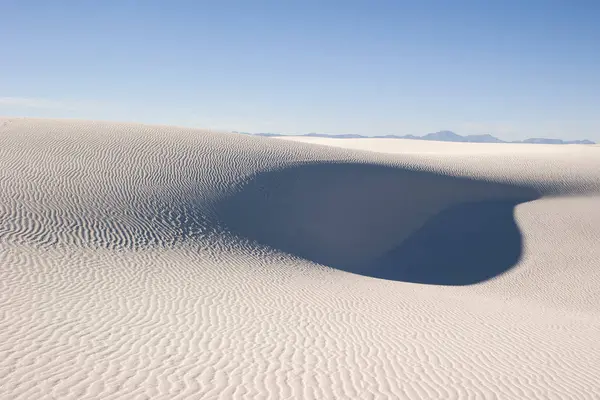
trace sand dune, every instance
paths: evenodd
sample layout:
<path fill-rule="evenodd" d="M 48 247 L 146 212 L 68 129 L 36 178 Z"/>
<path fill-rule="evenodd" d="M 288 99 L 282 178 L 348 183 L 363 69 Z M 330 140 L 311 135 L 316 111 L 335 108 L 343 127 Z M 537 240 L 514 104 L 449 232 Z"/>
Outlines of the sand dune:
<path fill-rule="evenodd" d="M 600 217 L 600 146 L 561 146 L 493 144 L 445 144 L 398 140 L 272 139 L 180 128 L 104 122 L 7 118 L 0 120 L 0 399 L 94 399 L 399 398 L 600 398 Z"/>

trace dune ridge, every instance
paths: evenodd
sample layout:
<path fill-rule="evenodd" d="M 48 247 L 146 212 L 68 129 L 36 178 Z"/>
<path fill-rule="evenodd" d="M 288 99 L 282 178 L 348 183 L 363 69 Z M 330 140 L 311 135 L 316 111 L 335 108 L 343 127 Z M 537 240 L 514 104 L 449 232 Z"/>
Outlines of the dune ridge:
<path fill-rule="evenodd" d="M 536 146 L 484 145 L 459 144 L 442 148 L 434 143 L 395 140 L 393 146 L 367 139 L 311 142 L 251 137 L 184 128 L 92 121 L 4 118 L 0 128 L 0 399 L 69 398 L 224 398 L 599 398 L 600 350 L 600 270 L 595 267 L 600 256 L 600 149 L 596 146 Z"/>

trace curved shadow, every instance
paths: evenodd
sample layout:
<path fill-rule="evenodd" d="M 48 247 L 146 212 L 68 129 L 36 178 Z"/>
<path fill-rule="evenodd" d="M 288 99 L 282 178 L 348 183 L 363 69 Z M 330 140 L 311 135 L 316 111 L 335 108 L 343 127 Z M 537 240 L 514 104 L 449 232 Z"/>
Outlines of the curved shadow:
<path fill-rule="evenodd" d="M 514 206 L 538 198 L 538 193 L 530 188 L 377 165 L 346 163 L 321 163 L 294 167 L 260 174 L 247 183 L 235 194 L 221 201 L 217 206 L 218 217 L 231 233 L 269 247 L 321 264 L 362 275 L 401 281 L 443 285 L 465 285 L 481 282 L 503 273 L 515 265 L 521 256 L 522 238 L 513 216 Z"/>
<path fill-rule="evenodd" d="M 473 284 L 487 280 L 503 273 L 518 262 L 521 256 L 522 244 L 521 235 L 513 217 L 514 207 L 520 203 L 516 201 L 485 201 L 474 203 L 463 203 L 444 210 L 426 222 L 424 226 L 399 245 L 360 270 L 354 272 L 384 279 L 427 284 L 450 285 L 462 285 Z"/>

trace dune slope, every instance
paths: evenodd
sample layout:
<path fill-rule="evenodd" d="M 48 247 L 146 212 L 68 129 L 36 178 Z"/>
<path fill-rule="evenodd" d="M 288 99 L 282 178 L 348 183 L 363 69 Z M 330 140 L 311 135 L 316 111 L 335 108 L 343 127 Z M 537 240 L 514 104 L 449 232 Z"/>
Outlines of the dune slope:
<path fill-rule="evenodd" d="M 7 118 L 0 120 L 0 399 L 278 398 L 599 398 L 600 318 L 600 148 L 593 146 L 459 145 L 444 147 L 408 141 L 383 142 L 322 140 L 314 144 L 180 128 L 102 122 Z"/>

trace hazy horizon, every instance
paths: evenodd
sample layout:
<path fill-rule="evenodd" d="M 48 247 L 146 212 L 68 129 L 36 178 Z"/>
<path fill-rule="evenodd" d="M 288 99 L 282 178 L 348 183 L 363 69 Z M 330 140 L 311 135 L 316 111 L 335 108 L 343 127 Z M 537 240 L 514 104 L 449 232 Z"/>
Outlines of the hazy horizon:
<path fill-rule="evenodd" d="M 475 134 L 464 134 L 446 129 L 441 129 L 433 132 L 416 133 L 400 135 L 392 133 L 376 135 L 365 135 L 358 132 L 350 133 L 344 133 L 332 134 L 325 132 L 312 132 L 293 134 L 289 134 L 277 132 L 257 132 L 235 131 L 230 131 L 233 133 L 237 133 L 253 135 L 267 135 L 290 136 L 308 136 L 312 135 L 331 136 L 331 137 L 340 136 L 358 135 L 366 138 L 370 137 L 379 138 L 386 136 L 402 138 L 412 136 L 416 138 L 420 138 L 429 135 L 444 133 L 449 133 L 464 137 L 490 136 L 508 143 L 521 141 L 531 139 L 549 139 L 551 138 L 540 137 L 528 137 L 517 140 L 506 140 L 502 137 L 501 137 L 487 133 Z M 552 138 L 567 141 L 577 141 L 590 140 L 585 138 L 574 138 L 570 139 L 558 138 Z"/>
<path fill-rule="evenodd" d="M 0 35 L 6 38 L 0 70 L 0 115 L 92 119 L 168 124 L 247 132 L 310 133 L 381 135 L 407 135 L 448 130 L 462 134 L 489 134 L 508 141 L 534 137 L 600 140 L 600 78 L 596 72 L 600 63 L 600 4 L 595 2 L 533 1 L 525 3 L 512 0 L 495 3 L 426 1 L 413 4 L 386 1 L 375 4 L 363 1 L 331 2 L 248 2 L 207 3 L 182 1 L 166 7 L 155 1 L 141 6 L 113 1 L 98 3 L 63 2 L 57 5 L 39 1 L 5 3 L 5 20 L 0 27 Z"/>

